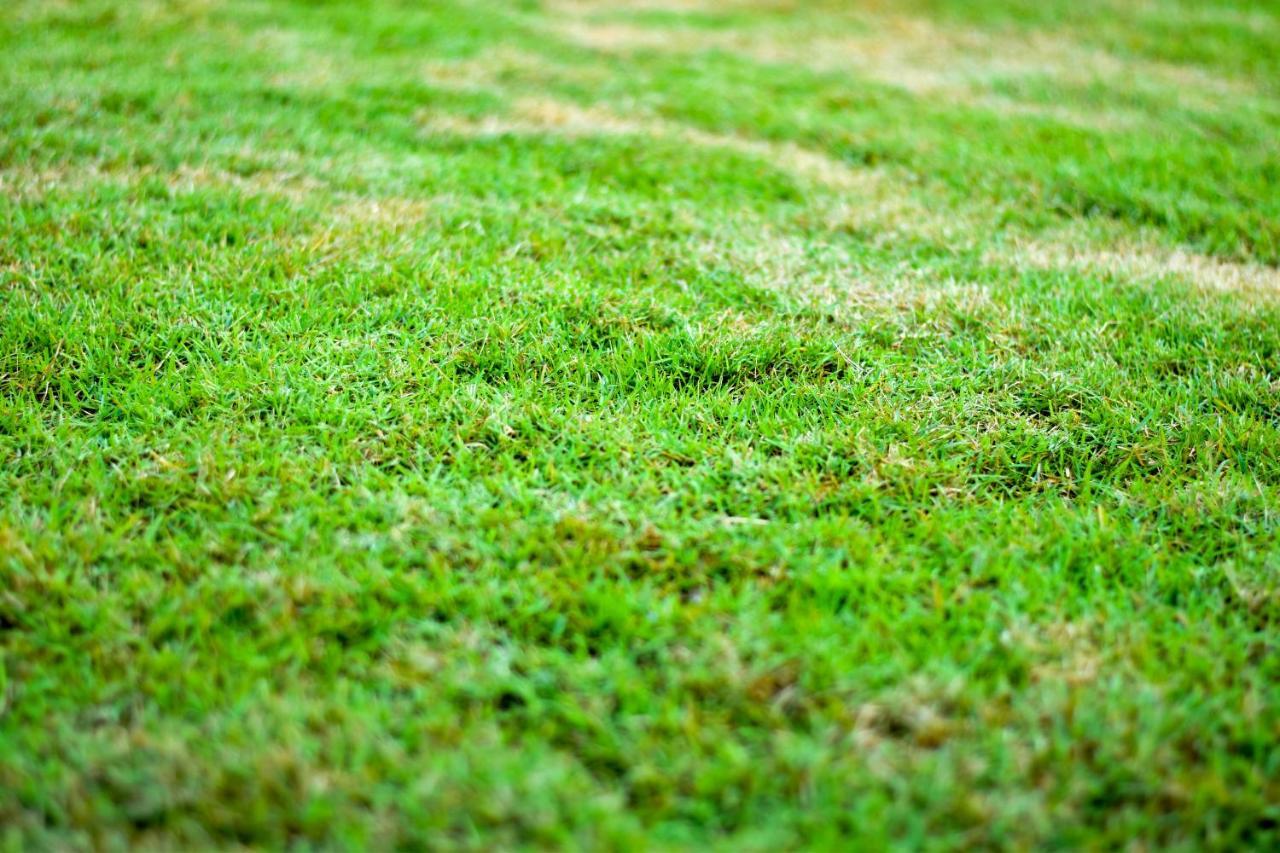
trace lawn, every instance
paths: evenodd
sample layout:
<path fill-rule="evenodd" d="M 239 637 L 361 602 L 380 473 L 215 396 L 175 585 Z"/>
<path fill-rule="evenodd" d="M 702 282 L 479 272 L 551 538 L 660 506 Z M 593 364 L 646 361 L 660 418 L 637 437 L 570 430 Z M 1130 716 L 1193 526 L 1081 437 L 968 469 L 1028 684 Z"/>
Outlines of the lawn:
<path fill-rule="evenodd" d="M 1280 5 L 1270 0 L 629 0 L 375 0 L 10 0 L 0 5 L 0 847 L 7 849 L 169 848 L 664 849 L 1159 847 L 1274 849 L 1280 842 Z"/>

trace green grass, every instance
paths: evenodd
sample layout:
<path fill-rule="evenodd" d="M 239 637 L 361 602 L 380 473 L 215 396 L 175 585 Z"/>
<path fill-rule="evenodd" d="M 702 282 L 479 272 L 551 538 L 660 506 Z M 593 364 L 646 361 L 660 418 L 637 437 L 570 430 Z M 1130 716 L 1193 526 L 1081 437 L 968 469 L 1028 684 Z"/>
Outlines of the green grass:
<path fill-rule="evenodd" d="M 126 847 L 718 848 L 1175 846 L 1271 848 L 1280 841 L 1280 6 L 1248 0 L 1113 2 L 375 2 L 15 0 L 0 13 L 0 843 L 11 849 Z"/>

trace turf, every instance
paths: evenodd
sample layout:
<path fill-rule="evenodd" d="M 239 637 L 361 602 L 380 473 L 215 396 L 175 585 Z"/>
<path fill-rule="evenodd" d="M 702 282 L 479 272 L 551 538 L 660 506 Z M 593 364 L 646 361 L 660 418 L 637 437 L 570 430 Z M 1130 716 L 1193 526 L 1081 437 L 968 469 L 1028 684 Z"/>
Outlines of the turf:
<path fill-rule="evenodd" d="M 151 847 L 643 848 L 1277 846 L 1280 826 L 1280 5 L 1252 0 L 795 2 L 268 2 L 264 0 L 10 1 L 0 9 L 0 843 L 9 849 Z"/>

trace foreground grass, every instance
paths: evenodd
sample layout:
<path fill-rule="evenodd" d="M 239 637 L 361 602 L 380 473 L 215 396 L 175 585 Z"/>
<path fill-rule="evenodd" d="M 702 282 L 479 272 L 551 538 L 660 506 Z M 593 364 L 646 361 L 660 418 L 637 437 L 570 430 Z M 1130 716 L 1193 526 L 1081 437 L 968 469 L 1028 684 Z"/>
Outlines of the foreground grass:
<path fill-rule="evenodd" d="M 156 845 L 823 847 L 856 839 L 950 846 L 1147 843 L 1267 847 L 1280 842 L 1280 533 L 1280 64 L 1278 8 L 1253 2 L 586 3 L 18 2 L 0 10 L 0 833 L 12 848 Z"/>

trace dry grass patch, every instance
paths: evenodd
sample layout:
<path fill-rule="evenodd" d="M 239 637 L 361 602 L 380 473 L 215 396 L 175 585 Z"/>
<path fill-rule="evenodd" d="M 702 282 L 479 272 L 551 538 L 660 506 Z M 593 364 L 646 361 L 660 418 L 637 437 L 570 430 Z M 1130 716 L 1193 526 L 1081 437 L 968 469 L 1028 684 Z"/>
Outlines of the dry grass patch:
<path fill-rule="evenodd" d="M 1127 127 L 1149 118 L 1132 108 L 1029 103 L 991 90 L 1003 80 L 1046 78 L 1064 83 L 1085 84 L 1097 81 L 1121 83 L 1128 88 L 1154 86 L 1174 100 L 1208 110 L 1222 109 L 1221 96 L 1252 93 L 1254 89 L 1242 81 L 1225 79 L 1202 70 L 1166 62 L 1121 57 L 1045 31 L 1013 38 L 1006 33 L 943 25 L 925 18 L 878 11 L 860 10 L 846 19 L 852 32 L 831 35 L 833 27 L 827 18 L 798 14 L 784 24 L 743 29 L 648 25 L 606 16 L 599 7 L 576 2 L 566 5 L 567 12 L 557 24 L 558 34 L 583 47 L 615 55 L 651 51 L 675 53 L 727 52 L 755 62 L 796 66 L 824 73 L 850 72 L 921 96 L 943 96 L 979 106 L 1050 116 L 1085 127 L 1108 130 Z M 699 8 L 711 12 L 714 4 Z"/>
<path fill-rule="evenodd" d="M 81 193 L 107 186 L 134 188 L 153 180 L 162 181 L 172 192 L 183 193 L 212 189 L 219 190 L 232 189 L 251 194 L 278 197 L 301 202 L 323 187 L 322 183 L 306 175 L 296 172 L 270 169 L 241 173 L 205 163 L 187 163 L 170 170 L 149 166 L 133 168 L 105 168 L 97 163 L 64 163 L 44 168 L 0 170 L 0 189 L 12 198 L 22 200 L 38 200 L 62 192 Z"/>
<path fill-rule="evenodd" d="M 889 267 L 866 265 L 832 242 L 788 232 L 764 222 L 741 222 L 691 244 L 686 251 L 705 268 L 730 269 L 754 287 L 781 294 L 798 305 L 850 319 L 867 313 L 935 311 L 945 306 L 969 310 L 991 305 L 990 289 L 983 284 L 951 278 L 940 278 L 905 261 Z"/>
<path fill-rule="evenodd" d="M 464 59 L 426 59 L 417 66 L 419 71 L 433 86 L 457 92 L 504 92 L 512 81 L 531 84 L 561 76 L 566 72 L 566 67 L 536 54 L 511 45 L 502 45 L 485 50 L 475 57 Z M 609 76 L 608 70 L 603 68 L 590 69 L 573 68 L 573 77 L 581 82 L 602 81 Z"/>
<path fill-rule="evenodd" d="M 553 134 L 573 139 L 620 135 L 679 141 L 695 146 L 732 151 L 759 158 L 812 186 L 858 194 L 872 193 L 883 202 L 905 193 L 888 172 L 879 169 L 853 166 L 822 152 L 793 143 L 764 140 L 735 134 L 715 133 L 677 122 L 646 116 L 633 116 L 594 106 L 587 107 L 547 99 L 525 98 L 517 101 L 507 114 L 475 118 L 452 115 L 424 115 L 421 120 L 426 132 L 480 138 L 496 136 Z M 922 205 L 911 208 L 913 214 L 925 216 L 927 209 Z"/>
<path fill-rule="evenodd" d="M 562 102 L 533 99 L 524 99 L 517 102 L 509 114 L 472 117 L 452 115 L 425 115 L 420 119 L 427 133 L 478 138 L 553 134 L 572 139 L 616 135 L 655 136 L 661 133 L 660 128 L 597 108 L 586 108 Z"/>
<path fill-rule="evenodd" d="M 414 237 L 436 219 L 442 210 L 459 202 L 450 195 L 418 199 L 395 197 L 346 197 L 328 209 L 319 226 L 299 237 L 296 246 L 312 267 L 320 267 L 342 258 L 359 259 L 367 263 L 378 264 L 412 251 Z M 374 254 L 369 253 L 374 246 L 377 250 Z"/>
<path fill-rule="evenodd" d="M 1262 264 L 1221 259 L 1182 248 L 1167 248 L 1135 242 L 1104 244 L 1055 240 L 1041 241 L 1018 242 L 1010 249 L 992 251 L 987 254 L 988 263 L 1010 264 L 1017 269 L 1042 270 L 1068 270 L 1129 280 L 1137 283 L 1168 280 L 1182 281 L 1203 292 L 1228 292 L 1269 299 L 1280 297 L 1280 269 Z"/>

